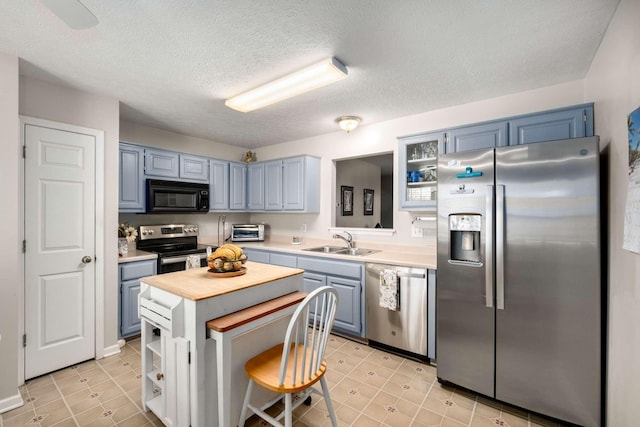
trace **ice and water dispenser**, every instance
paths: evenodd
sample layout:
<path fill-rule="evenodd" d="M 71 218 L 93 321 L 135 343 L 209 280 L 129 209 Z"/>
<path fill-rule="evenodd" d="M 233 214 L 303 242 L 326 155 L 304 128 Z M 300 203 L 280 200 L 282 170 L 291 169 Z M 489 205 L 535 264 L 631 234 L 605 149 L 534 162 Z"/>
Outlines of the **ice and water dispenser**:
<path fill-rule="evenodd" d="M 480 235 L 481 231 L 482 215 L 476 214 L 451 214 L 449 217 L 449 225 L 450 237 L 449 241 L 450 247 L 450 261 L 457 263 L 481 263 L 480 241 L 481 243 Z"/>

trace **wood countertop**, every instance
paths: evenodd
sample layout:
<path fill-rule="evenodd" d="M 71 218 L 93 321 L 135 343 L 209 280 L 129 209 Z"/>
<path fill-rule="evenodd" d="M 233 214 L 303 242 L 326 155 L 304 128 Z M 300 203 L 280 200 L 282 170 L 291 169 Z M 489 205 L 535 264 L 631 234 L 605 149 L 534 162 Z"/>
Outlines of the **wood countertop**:
<path fill-rule="evenodd" d="M 295 275 L 302 274 L 304 270 L 295 268 L 284 267 L 247 261 L 245 265 L 247 273 L 243 275 L 232 277 L 216 277 L 208 272 L 208 267 L 193 269 L 147 277 L 140 280 L 144 284 L 164 290 L 187 299 L 197 301 L 222 295 Z"/>

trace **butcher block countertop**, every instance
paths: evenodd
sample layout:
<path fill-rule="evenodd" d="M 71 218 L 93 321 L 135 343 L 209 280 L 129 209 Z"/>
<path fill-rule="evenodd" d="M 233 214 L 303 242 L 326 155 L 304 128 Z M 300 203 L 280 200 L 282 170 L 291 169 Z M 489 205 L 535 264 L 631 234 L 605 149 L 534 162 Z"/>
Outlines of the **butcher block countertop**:
<path fill-rule="evenodd" d="M 142 283 L 161 289 L 190 300 L 197 301 L 222 295 L 295 275 L 302 274 L 304 270 L 295 268 L 284 267 L 247 261 L 245 266 L 247 273 L 243 275 L 232 277 L 217 277 L 210 273 L 206 267 L 152 276 L 141 279 Z"/>

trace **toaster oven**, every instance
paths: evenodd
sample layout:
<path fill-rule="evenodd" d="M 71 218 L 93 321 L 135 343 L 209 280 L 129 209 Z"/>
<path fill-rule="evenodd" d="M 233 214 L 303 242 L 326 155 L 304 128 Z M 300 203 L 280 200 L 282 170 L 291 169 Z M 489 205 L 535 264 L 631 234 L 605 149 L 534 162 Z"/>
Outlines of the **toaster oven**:
<path fill-rule="evenodd" d="M 243 242 L 260 241 L 264 241 L 264 224 L 232 224 L 232 229 L 231 240 L 235 242 Z"/>

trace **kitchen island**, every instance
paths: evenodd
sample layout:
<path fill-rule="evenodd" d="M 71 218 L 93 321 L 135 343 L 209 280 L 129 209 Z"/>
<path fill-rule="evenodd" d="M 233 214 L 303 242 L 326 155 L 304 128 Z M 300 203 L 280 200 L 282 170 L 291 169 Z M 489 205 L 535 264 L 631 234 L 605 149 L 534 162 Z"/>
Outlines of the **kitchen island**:
<path fill-rule="evenodd" d="M 142 399 L 145 409 L 153 411 L 167 426 L 236 426 L 247 381 L 243 371 L 244 362 L 256 354 L 282 341 L 290 315 L 295 306 L 267 315 L 233 335 L 232 345 L 225 345 L 222 355 L 220 342 L 209 338 L 206 322 L 303 289 L 303 270 L 247 261 L 246 274 L 233 277 L 218 277 L 201 268 L 149 277 L 141 279 L 140 310 L 142 325 L 142 366 L 143 376 Z M 266 401 L 268 395 L 256 397 Z"/>

